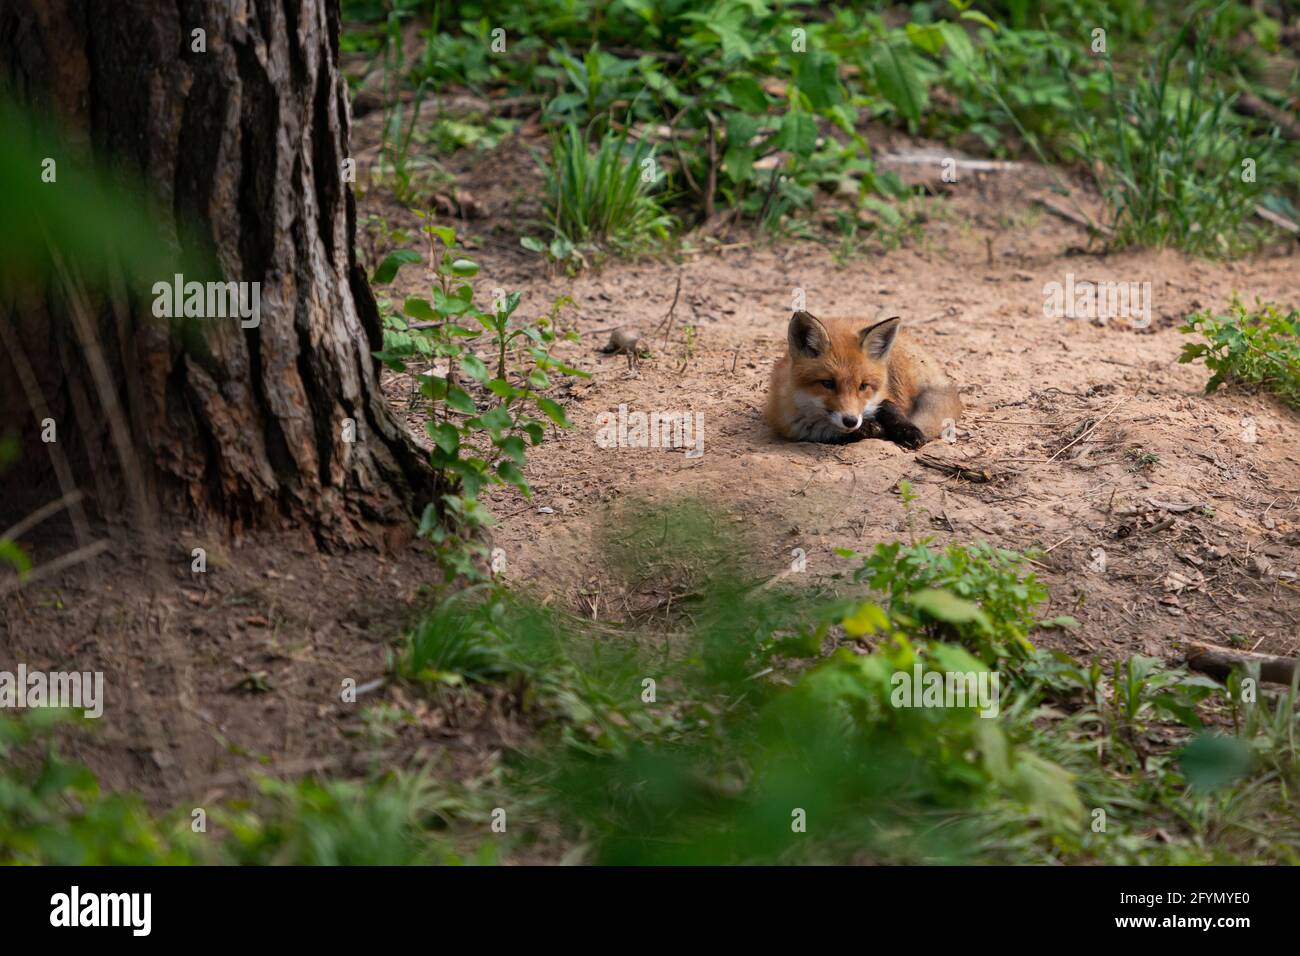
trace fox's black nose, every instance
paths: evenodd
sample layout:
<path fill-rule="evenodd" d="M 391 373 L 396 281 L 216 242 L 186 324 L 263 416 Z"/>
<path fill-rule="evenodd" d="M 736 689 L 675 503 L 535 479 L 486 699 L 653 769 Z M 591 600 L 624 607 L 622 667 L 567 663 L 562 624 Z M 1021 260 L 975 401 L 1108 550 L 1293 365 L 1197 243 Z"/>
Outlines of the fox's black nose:
<path fill-rule="evenodd" d="M 841 423 L 844 428 L 851 429 L 858 427 L 862 421 L 859 416 L 840 413 L 840 419 Z"/>

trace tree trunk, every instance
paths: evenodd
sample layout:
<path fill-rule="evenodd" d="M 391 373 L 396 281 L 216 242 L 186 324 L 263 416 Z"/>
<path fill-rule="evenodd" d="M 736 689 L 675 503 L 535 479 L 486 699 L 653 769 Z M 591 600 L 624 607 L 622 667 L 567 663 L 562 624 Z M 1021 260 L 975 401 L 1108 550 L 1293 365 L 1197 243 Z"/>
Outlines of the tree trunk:
<path fill-rule="evenodd" d="M 423 455 L 384 405 L 372 352 L 382 347 L 379 312 L 353 250 L 355 208 L 344 168 L 350 152 L 347 88 L 338 68 L 339 0 L 114 0 L 10 0 L 0 12 L 0 83 L 36 114 L 57 118 L 69 140 L 86 146 L 96 160 L 129 170 L 150 185 L 158 228 L 172 245 L 216 262 L 221 276 L 184 276 L 260 284 L 260 323 L 211 316 L 190 324 L 155 320 L 153 298 L 118 283 L 83 294 L 80 327 L 76 295 L 29 289 L 0 314 L 9 331 L 0 353 L 0 422 L 21 421 L 22 484 L 57 498 L 57 461 L 40 439 L 41 402 L 57 424 L 64 467 L 108 517 L 145 503 L 170 519 L 223 522 L 233 530 L 303 527 L 329 548 L 376 544 L 384 526 L 405 526 L 431 493 Z M 66 263 L 65 287 L 79 288 L 74 261 Z"/>

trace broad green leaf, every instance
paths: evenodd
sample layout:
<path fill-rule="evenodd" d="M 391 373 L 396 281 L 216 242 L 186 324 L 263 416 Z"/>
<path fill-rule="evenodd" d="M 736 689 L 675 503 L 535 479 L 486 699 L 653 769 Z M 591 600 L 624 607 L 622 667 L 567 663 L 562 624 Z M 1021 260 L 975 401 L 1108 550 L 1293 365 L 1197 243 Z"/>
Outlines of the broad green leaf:
<path fill-rule="evenodd" d="M 910 49 L 887 42 L 881 42 L 873 51 L 870 60 L 877 87 L 883 95 L 903 117 L 914 123 L 919 121 L 928 100 L 927 89 L 918 72 L 915 59 Z"/>
<path fill-rule="evenodd" d="M 816 123 L 810 114 L 791 111 L 787 113 L 781 121 L 779 139 L 782 146 L 804 160 L 812 154 L 816 146 L 817 132 Z"/>
<path fill-rule="evenodd" d="M 425 230 L 440 240 L 445 246 L 450 247 L 455 245 L 456 239 L 456 235 L 454 229 L 447 227 L 441 227 L 430 224 L 425 226 Z"/>
<path fill-rule="evenodd" d="M 521 470 L 513 461 L 503 460 L 497 464 L 497 472 L 503 479 L 521 490 L 527 497 L 531 497 L 531 492 Z"/>
<path fill-rule="evenodd" d="M 400 267 L 405 264 L 421 262 L 423 258 L 420 254 L 412 250 L 402 249 L 390 253 L 381 263 L 372 276 L 371 281 L 375 284 L 384 284 L 392 281 Z"/>
<path fill-rule="evenodd" d="M 1179 753 L 1178 759 L 1179 767 L 1190 784 L 1197 789 L 1210 792 L 1223 788 L 1248 773 L 1251 762 L 1250 748 L 1239 738 L 1210 733 L 1201 733 Z"/>
<path fill-rule="evenodd" d="M 945 43 L 945 34 L 942 28 L 945 24 L 928 24 L 923 26 L 912 22 L 908 22 L 905 29 L 908 38 L 917 48 L 930 55 L 938 55 L 942 50 Z"/>
<path fill-rule="evenodd" d="M 435 424 L 431 422 L 426 425 L 426 430 L 437 446 L 449 455 L 455 455 L 459 447 L 460 441 L 459 431 L 454 426 L 446 422 Z"/>
<path fill-rule="evenodd" d="M 931 588 L 927 588 L 910 595 L 907 600 L 911 607 L 937 620 L 953 624 L 976 624 L 986 630 L 991 629 L 991 625 L 986 615 L 976 604 L 958 597 L 947 591 Z"/>
<path fill-rule="evenodd" d="M 405 300 L 403 308 L 404 314 L 420 321 L 436 321 L 438 317 L 427 300 L 417 297 L 410 297 Z"/>
<path fill-rule="evenodd" d="M 887 614 L 878 606 L 870 602 L 866 602 L 856 609 L 853 614 L 843 619 L 841 624 L 848 636 L 855 637 L 889 630 L 889 619 Z"/>
<path fill-rule="evenodd" d="M 739 109 L 748 113 L 755 113 L 762 114 L 767 112 L 768 106 L 767 96 L 759 83 L 752 77 L 744 74 L 735 76 L 728 80 L 726 86 L 733 102 Z"/>
<path fill-rule="evenodd" d="M 841 103 L 845 96 L 838 77 L 838 59 L 818 51 L 797 58 L 796 85 L 808 100 L 810 107 L 817 111 L 827 110 Z"/>
<path fill-rule="evenodd" d="M 526 460 L 526 447 L 524 441 L 518 436 L 512 435 L 493 440 L 495 444 L 518 465 L 523 466 Z"/>
<path fill-rule="evenodd" d="M 559 427 L 567 428 L 571 426 L 563 408 L 558 403 L 553 400 L 537 396 L 536 401 L 539 408 L 545 415 Z"/>
<path fill-rule="evenodd" d="M 456 386 L 451 386 L 448 390 L 446 397 L 447 404 L 458 411 L 468 414 L 473 414 L 477 412 L 477 408 L 472 398 L 468 393 Z"/>

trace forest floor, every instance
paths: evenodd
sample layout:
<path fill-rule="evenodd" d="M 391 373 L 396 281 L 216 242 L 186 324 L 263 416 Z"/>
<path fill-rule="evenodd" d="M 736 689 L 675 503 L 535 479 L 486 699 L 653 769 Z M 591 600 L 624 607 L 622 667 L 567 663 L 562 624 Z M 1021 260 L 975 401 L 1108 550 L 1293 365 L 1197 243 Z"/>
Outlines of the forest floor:
<path fill-rule="evenodd" d="M 1233 294 L 1294 305 L 1300 266 L 1295 244 L 1249 259 L 1215 264 L 1170 252 L 1090 253 L 1086 229 L 1046 212 L 1036 201 L 1054 181 L 1049 171 L 1030 165 L 1003 172 L 961 173 L 957 184 L 939 184 L 938 167 L 899 166 L 909 182 L 922 170 L 939 194 L 924 200 L 924 224 L 900 249 L 741 235 L 664 260 L 615 261 L 573 277 L 543 274 L 537 255 L 518 246 L 529 220 L 538 218 L 541 180 L 527 149 L 509 141 L 487 154 L 465 149 L 449 163 L 461 201 L 478 215 L 457 225 L 482 269 L 475 288 L 524 291 L 519 317 L 543 316 L 560 295 L 574 299 L 559 323 L 583 336 L 558 350 L 561 359 L 592 374 L 561 391 L 573 424 L 530 452 L 527 474 L 535 501 L 501 490 L 490 499 L 510 583 L 595 617 L 617 619 L 670 598 L 664 593 L 626 593 L 610 580 L 592 537 L 623 499 L 660 503 L 680 497 L 697 498 L 744 535 L 763 571 L 778 573 L 801 553 L 811 582 L 846 570 L 835 549 L 870 550 L 876 543 L 908 538 L 909 519 L 896 487 L 905 478 L 917 493 L 912 527 L 942 544 L 983 539 L 1003 548 L 1043 551 L 1032 567 L 1052 593 L 1044 616 L 1070 615 L 1081 625 L 1037 638 L 1085 658 L 1140 654 L 1176 659 L 1186 639 L 1295 655 L 1300 642 L 1300 417 L 1266 396 L 1227 391 L 1204 395 L 1205 366 L 1177 364 L 1185 317 L 1204 309 L 1225 310 Z M 954 442 L 932 442 L 916 454 L 879 439 L 839 446 L 782 442 L 769 433 L 761 414 L 772 364 L 782 355 L 796 289 L 818 317 L 902 315 L 906 333 L 942 362 L 966 406 Z M 1045 316 L 1044 284 L 1068 280 L 1150 283 L 1150 323 L 1120 318 L 1104 322 Z M 600 415 L 627 412 L 687 412 L 703 424 L 702 451 L 598 446 Z M 595 352 L 620 325 L 644 334 L 651 355 L 630 370 L 626 357 Z M 387 229 L 419 229 L 415 217 L 372 193 L 359 206 Z M 424 426 L 411 378 L 389 374 L 386 391 L 417 432 Z M 400 272 L 392 298 L 422 292 L 418 268 Z M 876 153 L 900 155 L 917 144 L 883 134 Z M 963 467 L 976 481 L 921 464 L 920 456 Z"/>
<path fill-rule="evenodd" d="M 1042 616 L 1072 615 L 1079 627 L 1039 632 L 1034 640 L 1088 658 L 1140 653 L 1176 661 L 1190 638 L 1294 656 L 1300 643 L 1300 418 L 1266 396 L 1229 391 L 1206 396 L 1204 366 L 1178 364 L 1183 318 L 1200 309 L 1225 309 L 1233 293 L 1294 306 L 1300 265 L 1295 248 L 1216 264 L 1163 251 L 1096 255 L 1082 229 L 1037 205 L 1053 178 L 1036 167 L 961 177 L 923 202 L 924 223 L 895 248 L 734 233 L 715 245 L 698 239 L 675 256 L 611 262 L 573 277 L 550 271 L 518 242 L 539 213 L 540 177 L 527 147 L 542 145 L 525 123 L 519 138 L 443 160 L 471 217 L 456 224 L 481 269 L 475 289 L 522 290 L 521 318 L 545 315 L 559 296 L 572 297 L 559 322 L 583 336 L 558 348 L 557 357 L 592 374 L 555 390 L 574 424 L 531 451 L 526 471 L 534 499 L 500 488 L 488 496 L 510 583 L 552 604 L 610 622 L 673 600 L 660 583 L 632 592 L 617 585 L 593 541 L 623 503 L 699 499 L 745 539 L 761 572 L 778 573 L 803 554 L 809 583 L 826 583 L 847 564 L 833 553 L 924 534 L 940 543 L 985 540 L 1004 548 L 1041 550 L 1032 567 L 1052 594 Z M 188 571 L 136 573 L 149 565 L 124 541 L 106 573 L 104 559 L 4 601 L 0 640 L 31 668 L 104 669 L 110 712 L 126 715 L 67 745 L 112 787 L 130 787 L 160 805 L 224 797 L 244 786 L 250 768 L 286 774 L 360 771 L 382 745 L 387 759 L 435 760 L 455 780 L 483 777 L 529 729 L 504 690 L 446 710 L 373 685 L 356 705 L 339 702 L 341 679 L 364 687 L 385 672 L 388 651 L 426 604 L 433 564 L 415 543 L 386 555 L 323 556 L 308 541 L 251 539 L 209 547 L 209 571 L 198 584 Z M 796 289 L 819 317 L 901 314 L 908 335 L 936 355 L 959 388 L 966 409 L 953 442 L 932 442 L 918 454 L 875 439 L 844 446 L 779 442 L 760 417 L 771 367 L 781 354 Z M 1151 283 L 1150 326 L 1045 316 L 1043 287 L 1083 280 Z M 701 456 L 678 449 L 600 448 L 598 417 L 629 411 L 688 412 L 704 425 Z M 391 246 L 394 229 L 418 234 L 419 219 L 376 187 L 358 195 L 359 246 L 371 264 Z M 424 423 L 412 375 L 385 374 L 385 394 L 418 435 Z M 640 329 L 652 353 L 631 370 L 625 357 L 595 351 L 621 325 Z M 414 729 L 394 736 L 365 704 L 394 703 Z M 353 129 L 358 156 L 376 150 L 380 116 L 373 112 Z M 382 295 L 428 294 L 418 268 L 408 266 Z M 917 145 L 883 134 L 872 142 L 881 155 Z M 896 488 L 902 478 L 918 493 L 910 519 Z M 965 469 L 965 478 L 922 464 L 923 456 Z M 195 541 L 176 542 L 178 570 Z"/>

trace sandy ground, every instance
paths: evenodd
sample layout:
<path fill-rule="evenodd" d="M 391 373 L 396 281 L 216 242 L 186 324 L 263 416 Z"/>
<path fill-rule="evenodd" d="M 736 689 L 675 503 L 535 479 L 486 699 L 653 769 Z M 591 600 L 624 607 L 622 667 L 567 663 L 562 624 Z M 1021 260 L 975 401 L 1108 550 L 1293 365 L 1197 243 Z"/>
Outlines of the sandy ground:
<path fill-rule="evenodd" d="M 1033 167 L 1011 173 L 967 174 L 926 203 L 922 234 L 895 251 L 867 248 L 837 263 L 834 244 L 738 236 L 717 249 L 658 260 L 612 263 L 574 278 L 541 276 L 537 259 L 517 246 L 518 223 L 538 211 L 529 169 L 502 170 L 504 148 L 487 157 L 460 156 L 458 188 L 468 189 L 485 216 L 460 224 L 483 268 L 475 288 L 523 289 L 522 317 L 543 315 L 558 295 L 576 300 L 561 323 L 582 333 L 582 344 L 561 346 L 559 357 L 593 373 L 562 391 L 574 426 L 531 452 L 526 474 L 537 495 L 532 504 L 506 492 L 491 497 L 511 581 L 600 617 L 615 619 L 655 596 L 626 594 L 610 581 L 590 542 L 616 502 L 631 497 L 659 502 L 682 496 L 702 499 L 744 531 L 766 571 L 778 572 L 802 549 L 810 582 L 846 569 L 834 548 L 865 549 L 907 536 L 907 518 L 895 486 L 904 478 L 917 490 L 916 527 L 939 543 L 984 540 L 1006 548 L 1041 550 L 1034 569 L 1053 595 L 1044 615 L 1071 614 L 1082 626 L 1070 632 L 1042 632 L 1043 641 L 1086 656 L 1140 653 L 1177 659 L 1181 641 L 1195 638 L 1291 655 L 1300 647 L 1300 417 L 1269 398 L 1228 391 L 1206 397 L 1204 366 L 1178 364 L 1183 318 L 1204 308 L 1225 309 L 1232 294 L 1294 304 L 1300 279 L 1300 256 L 1282 246 L 1256 258 L 1218 265 L 1165 251 L 1090 255 L 1085 231 L 1034 204 L 1050 177 Z M 876 439 L 845 446 L 782 442 L 770 435 L 760 416 L 771 366 L 784 350 L 786 323 L 798 292 L 816 316 L 875 316 L 881 308 L 903 316 L 907 334 L 941 360 L 967 408 L 953 441 L 930 443 L 920 453 L 990 479 L 972 481 L 920 463 L 917 454 Z M 1150 315 L 1101 321 L 1045 315 L 1045 285 L 1073 281 L 1150 283 Z M 688 413 L 703 424 L 703 455 L 689 456 L 684 449 L 599 447 L 600 415 L 634 412 Z M 621 325 L 646 334 L 653 355 L 630 371 L 625 357 L 594 352 Z M 408 404 L 411 381 L 389 377 L 393 400 Z M 419 293 L 418 269 L 398 279 L 402 294 Z M 677 307 L 665 324 L 680 277 Z"/>

